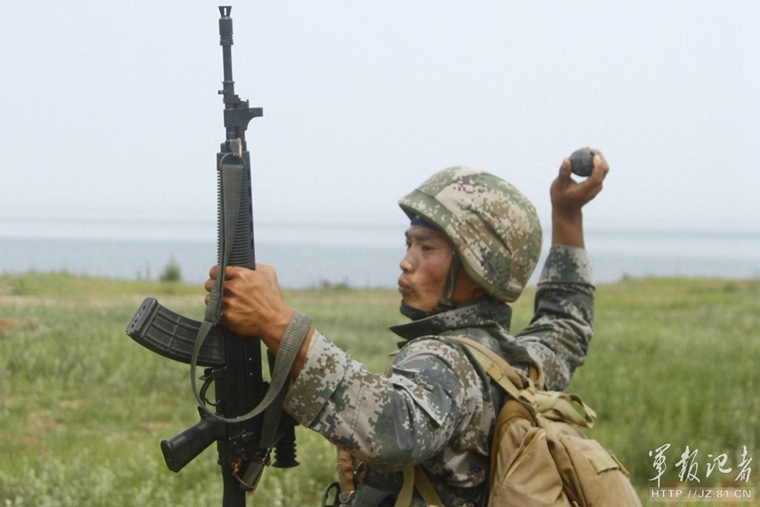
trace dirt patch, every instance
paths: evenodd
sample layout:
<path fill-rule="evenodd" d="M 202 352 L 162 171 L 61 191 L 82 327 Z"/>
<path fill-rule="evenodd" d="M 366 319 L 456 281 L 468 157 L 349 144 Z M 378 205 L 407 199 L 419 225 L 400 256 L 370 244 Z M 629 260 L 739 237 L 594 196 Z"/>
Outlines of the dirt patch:
<path fill-rule="evenodd" d="M 45 409 L 46 410 L 35 410 L 30 413 L 27 420 L 30 427 L 45 432 L 55 430 L 60 430 L 66 428 L 63 424 L 57 420 L 53 412 Z"/>
<path fill-rule="evenodd" d="M 145 299 L 146 295 L 134 295 L 91 297 L 70 297 L 64 296 L 56 297 L 4 295 L 0 291 L 0 305 L 28 307 L 29 306 L 68 307 L 72 308 L 82 304 L 97 307 L 112 307 L 127 304 L 137 307 Z M 178 306 L 198 306 L 203 309 L 203 300 L 206 294 L 199 291 L 198 294 L 188 295 L 153 295 L 166 307 Z"/>
<path fill-rule="evenodd" d="M 0 318 L 0 335 L 11 330 L 21 327 L 23 321 L 19 319 L 7 318 Z"/>
<path fill-rule="evenodd" d="M 40 323 L 37 319 L 30 320 L 11 318 L 0 317 L 0 338 L 9 336 L 13 331 L 17 330 L 34 331 L 40 327 Z"/>
<path fill-rule="evenodd" d="M 77 399 L 75 400 L 62 400 L 59 402 L 59 406 L 64 409 L 69 409 L 74 410 L 79 408 L 85 405 L 86 401 L 82 399 Z"/>
<path fill-rule="evenodd" d="M 62 298 L 58 299 L 52 298 L 46 298 L 39 296 L 30 296 L 4 295 L 0 294 L 0 304 L 11 306 L 29 306 L 33 305 L 42 306 L 68 306 L 73 306 L 75 303 L 69 300 L 63 301 Z"/>
<path fill-rule="evenodd" d="M 32 435 L 25 434 L 18 437 L 20 442 L 23 449 L 26 449 L 40 445 L 42 441 L 39 437 Z"/>

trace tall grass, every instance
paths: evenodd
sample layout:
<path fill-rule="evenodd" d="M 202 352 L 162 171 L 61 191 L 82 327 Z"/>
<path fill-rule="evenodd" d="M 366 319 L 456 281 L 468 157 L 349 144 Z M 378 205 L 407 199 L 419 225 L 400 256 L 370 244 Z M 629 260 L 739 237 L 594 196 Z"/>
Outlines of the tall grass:
<path fill-rule="evenodd" d="M 144 295 L 157 296 L 168 308 L 199 319 L 203 313 L 203 289 L 178 283 L 130 282 L 49 274 L 33 273 L 0 277 L 0 506 L 220 505 L 221 481 L 214 450 L 207 450 L 177 475 L 166 469 L 157 443 L 197 422 L 197 409 L 189 388 L 188 367 L 152 353 L 131 341 L 123 331 Z M 754 458 L 760 438 L 760 372 L 760 281 L 678 280 L 628 280 L 598 288 L 595 333 L 587 365 L 577 371 L 569 390 L 580 394 L 600 414 L 596 427 L 589 431 L 625 463 L 644 498 L 655 474 L 649 451 L 670 443 L 662 487 L 679 483 L 676 464 L 685 447 L 698 450 L 698 485 L 749 485 L 717 471 L 706 478 L 706 463 L 724 452 L 735 471 L 744 445 Z M 383 371 L 397 340 L 386 327 L 404 320 L 398 313 L 398 295 L 392 291 L 363 291 L 333 288 L 286 293 L 289 303 L 315 318 L 317 328 L 375 371 Z M 298 427 L 299 468 L 288 470 L 266 470 L 260 487 L 248 504 L 317 505 L 322 488 L 334 478 L 334 450 L 323 437 Z M 527 294 L 516 304 L 513 331 L 525 326 L 531 315 L 532 293 Z M 758 485 L 753 470 L 749 486 Z"/>
<path fill-rule="evenodd" d="M 599 289 L 596 333 L 587 365 L 578 372 L 571 389 L 581 392 L 600 415 L 599 424 L 590 434 L 614 448 L 640 486 L 657 476 L 649 452 L 670 443 L 666 456 L 668 468 L 660 479 L 663 485 L 680 483 L 676 465 L 686 448 L 691 452 L 697 451 L 694 471 L 697 478 L 687 481 L 691 487 L 731 485 L 748 487 L 746 482 L 736 480 L 744 446 L 752 458 L 760 442 L 760 301 L 760 281 L 679 280 L 629 280 Z M 732 473 L 719 473 L 716 468 L 708 477 L 708 468 L 720 454 L 727 454 L 726 468 L 733 468 Z"/>

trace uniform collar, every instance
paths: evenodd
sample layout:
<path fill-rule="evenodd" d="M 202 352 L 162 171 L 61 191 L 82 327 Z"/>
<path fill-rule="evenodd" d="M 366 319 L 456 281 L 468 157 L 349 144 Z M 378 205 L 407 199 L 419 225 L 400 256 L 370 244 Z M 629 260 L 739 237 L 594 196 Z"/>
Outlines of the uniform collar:
<path fill-rule="evenodd" d="M 390 330 L 405 339 L 412 339 L 427 335 L 437 335 L 447 331 L 469 327 L 492 328 L 508 331 L 510 326 L 512 311 L 510 306 L 490 296 L 486 296 L 474 300 L 468 304 L 424 318 L 399 325 L 391 326 Z"/>

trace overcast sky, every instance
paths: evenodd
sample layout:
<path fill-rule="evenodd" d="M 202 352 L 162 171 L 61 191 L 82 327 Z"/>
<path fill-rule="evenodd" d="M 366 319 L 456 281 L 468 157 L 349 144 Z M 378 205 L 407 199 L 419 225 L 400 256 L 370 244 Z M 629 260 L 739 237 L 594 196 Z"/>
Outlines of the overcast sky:
<path fill-rule="evenodd" d="M 514 183 L 549 217 L 548 187 L 564 157 L 585 144 L 603 149 L 612 168 L 602 194 L 587 207 L 586 222 L 595 227 L 666 227 L 760 229 L 760 174 L 757 151 L 760 144 L 760 2 L 744 1 L 535 2 L 531 1 L 316 1 L 238 2 L 233 5 L 234 34 L 233 63 L 237 94 L 265 111 L 249 125 L 248 140 L 253 159 L 255 215 L 262 222 L 313 222 L 390 223 L 404 219 L 395 202 L 438 169 L 463 163 L 495 173 Z M 0 175 L 0 221 L 61 216 L 77 219 L 215 220 L 216 153 L 224 136 L 221 98 L 222 60 L 218 37 L 218 3 L 205 0 L 55 1 L 5 1 L 0 8 Z"/>

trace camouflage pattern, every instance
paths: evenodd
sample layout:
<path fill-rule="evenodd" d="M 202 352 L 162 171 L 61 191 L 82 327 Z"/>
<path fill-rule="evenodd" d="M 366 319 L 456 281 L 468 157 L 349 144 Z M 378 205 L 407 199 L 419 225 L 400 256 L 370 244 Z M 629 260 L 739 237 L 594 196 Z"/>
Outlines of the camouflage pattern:
<path fill-rule="evenodd" d="M 591 267 L 586 251 L 582 248 L 562 246 L 551 248 L 538 284 L 534 308 L 534 316 L 529 326 L 516 334 L 517 340 L 526 347 L 533 358 L 542 367 L 546 381 L 546 390 L 564 390 L 569 384 L 574 370 L 584 364 L 592 334 L 592 328 L 594 313 L 594 288 Z"/>
<path fill-rule="evenodd" d="M 526 368 L 532 358 L 542 367 L 548 384 L 552 389 L 563 389 L 568 383 L 575 368 L 584 363 L 592 331 L 594 288 L 585 250 L 571 247 L 552 247 L 540 280 L 535 303 L 536 312 L 531 324 L 515 336 L 510 335 L 511 307 L 490 296 L 466 306 L 391 328 L 407 341 L 394 359 L 388 375 L 373 373 L 315 330 L 302 371 L 287 395 L 284 408 L 302 424 L 322 434 L 371 466 L 370 473 L 359 489 L 357 505 L 366 505 L 361 498 L 382 498 L 382 490 L 397 494 L 402 482 L 399 470 L 422 463 L 445 505 L 484 505 L 489 471 L 489 436 L 502 395 L 500 389 L 492 385 L 486 374 L 472 363 L 460 345 L 446 338 L 450 336 L 462 336 L 473 339 L 501 353 L 516 366 Z M 415 505 L 425 505 L 417 498 Z"/>
<path fill-rule="evenodd" d="M 504 302 L 513 302 L 518 298 L 536 266 L 541 250 L 542 232 L 539 218 L 533 205 L 519 190 L 499 177 L 474 168 L 459 166 L 440 171 L 428 179 L 414 191 L 400 200 L 399 204 L 409 217 L 419 216 L 441 228 L 453 242 L 468 275 L 491 295 Z"/>

